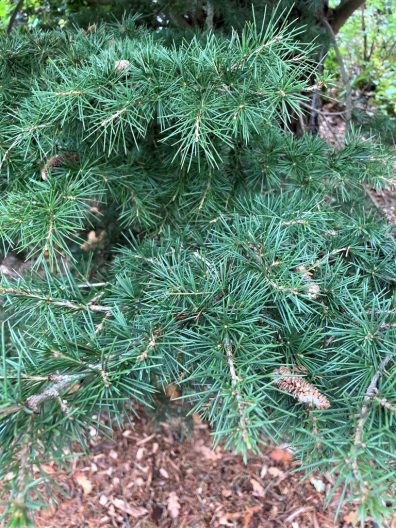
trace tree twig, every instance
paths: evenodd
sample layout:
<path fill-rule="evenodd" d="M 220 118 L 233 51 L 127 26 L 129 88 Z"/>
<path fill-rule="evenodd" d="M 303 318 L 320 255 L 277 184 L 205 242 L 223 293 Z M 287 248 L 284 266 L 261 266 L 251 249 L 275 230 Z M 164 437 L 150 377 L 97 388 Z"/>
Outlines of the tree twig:
<path fill-rule="evenodd" d="M 321 94 L 319 89 L 314 91 L 312 97 L 312 101 L 311 112 L 309 120 L 309 131 L 313 134 L 317 134 L 319 131 L 318 115 L 320 112 L 319 108 L 321 107 Z M 318 69 L 318 73 L 321 74 L 323 73 L 323 67 L 325 54 L 324 50 L 324 46 L 322 46 L 320 51 Z M 308 104 L 303 106 L 309 106 Z"/>
<path fill-rule="evenodd" d="M 97 305 L 92 302 L 85 304 L 81 304 L 75 303 L 65 300 L 61 300 L 55 299 L 51 297 L 47 297 L 33 292 L 24 290 L 0 286 L 0 295 L 5 295 L 18 296 L 30 298 L 40 301 L 52 304 L 55 306 L 67 308 L 73 310 L 88 310 L 94 312 L 107 313 L 111 314 L 111 309 L 107 306 Z"/>
<path fill-rule="evenodd" d="M 392 354 L 388 354 L 381 362 L 377 370 L 373 376 L 367 389 L 363 399 L 363 404 L 359 416 L 355 431 L 354 444 L 356 446 L 362 446 L 362 435 L 365 422 L 369 411 L 370 403 L 375 397 L 378 391 L 377 386 L 379 380 L 389 362 L 392 360 L 393 356 Z"/>
<path fill-rule="evenodd" d="M 108 374 L 103 370 L 101 363 L 87 366 L 89 370 L 75 374 L 52 374 L 45 378 L 40 376 L 40 380 L 52 382 L 52 384 L 44 388 L 39 392 L 28 397 L 24 404 L 14 404 L 0 410 L 0 417 L 3 418 L 8 415 L 15 413 L 23 409 L 24 406 L 36 413 L 38 413 L 42 404 L 51 399 L 60 399 L 61 395 L 61 392 L 70 387 L 74 382 L 82 380 L 93 371 L 97 371 L 101 376 L 107 388 L 109 384 Z"/>
<path fill-rule="evenodd" d="M 248 447 L 250 446 L 250 442 L 248 436 L 246 420 L 244 414 L 244 402 L 240 391 L 238 387 L 239 379 L 236 372 L 234 361 L 232 343 L 228 340 L 226 340 L 225 345 L 226 356 L 231 377 L 231 383 L 233 391 L 233 395 L 236 399 L 239 416 L 239 422 L 243 440 Z"/>
<path fill-rule="evenodd" d="M 378 392 L 377 384 L 386 367 L 395 356 L 392 354 L 387 354 L 381 362 L 377 370 L 371 379 L 369 386 L 368 386 L 364 396 L 362 405 L 355 428 L 354 440 L 353 444 L 355 448 L 355 453 L 351 461 L 351 465 L 354 476 L 364 497 L 367 493 L 367 488 L 368 484 L 363 479 L 357 462 L 359 454 L 358 449 L 364 446 L 362 440 L 364 426 L 368 415 L 371 402 L 375 399 Z"/>
<path fill-rule="evenodd" d="M 347 110 L 335 112 L 328 112 L 322 111 L 315 107 L 303 102 L 300 102 L 300 105 L 307 109 L 311 110 L 316 113 L 324 116 L 328 116 L 345 115 Z"/>
<path fill-rule="evenodd" d="M 343 60 L 342 55 L 338 46 L 335 33 L 332 27 L 326 18 L 322 19 L 324 25 L 327 29 L 332 39 L 334 48 L 339 66 L 340 68 L 341 78 L 345 88 L 345 104 L 346 108 L 345 113 L 345 119 L 347 123 L 350 121 L 352 113 L 352 90 L 350 80 Z"/>
<path fill-rule="evenodd" d="M 67 388 L 74 382 L 80 379 L 87 374 L 83 374 L 63 375 L 49 375 L 48 380 L 53 382 L 53 384 L 46 388 L 42 392 L 33 395 L 27 398 L 26 403 L 26 407 L 37 413 L 38 413 L 42 404 L 46 401 L 50 399 L 60 398 L 60 392 Z"/>
<path fill-rule="evenodd" d="M 381 406 L 393 412 L 394 413 L 396 413 L 396 406 L 391 404 L 387 399 L 383 398 L 375 397 L 374 400 L 378 402 Z"/>

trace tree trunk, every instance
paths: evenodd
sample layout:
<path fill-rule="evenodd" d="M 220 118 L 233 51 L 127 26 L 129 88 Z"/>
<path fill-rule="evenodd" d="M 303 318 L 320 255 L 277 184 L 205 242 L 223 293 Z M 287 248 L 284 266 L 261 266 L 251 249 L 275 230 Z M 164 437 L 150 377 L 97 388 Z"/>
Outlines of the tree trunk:
<path fill-rule="evenodd" d="M 337 34 L 340 29 L 352 14 L 360 7 L 365 3 L 365 0 L 343 0 L 339 6 L 339 7 L 334 10 L 332 14 L 329 18 L 330 23 L 334 33 Z"/>

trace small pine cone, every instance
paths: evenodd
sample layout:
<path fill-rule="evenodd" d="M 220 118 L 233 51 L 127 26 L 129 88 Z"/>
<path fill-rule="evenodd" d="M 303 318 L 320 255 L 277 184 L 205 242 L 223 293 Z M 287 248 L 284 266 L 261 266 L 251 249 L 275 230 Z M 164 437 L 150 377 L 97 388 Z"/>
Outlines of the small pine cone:
<path fill-rule="evenodd" d="M 74 163 L 78 162 L 79 157 L 76 152 L 65 151 L 61 154 L 54 155 L 48 159 L 41 171 L 41 176 L 43 180 L 47 180 L 50 168 L 61 167 L 65 165 L 68 161 Z"/>
<path fill-rule="evenodd" d="M 55 155 L 50 158 L 47 161 L 42 169 L 41 174 L 41 176 L 43 180 L 47 180 L 49 169 L 53 167 L 59 167 L 63 166 L 64 161 L 62 156 L 58 155 Z"/>
<path fill-rule="evenodd" d="M 310 407 L 315 407 L 319 409 L 327 409 L 331 405 L 328 399 L 317 390 L 313 385 L 302 378 L 301 376 L 293 375 L 288 367 L 281 367 L 273 372 L 275 375 L 281 377 L 275 379 L 274 383 L 282 390 L 294 396 L 300 403 L 304 403 Z"/>
<path fill-rule="evenodd" d="M 115 70 L 118 71 L 124 71 L 128 70 L 131 64 L 128 60 L 119 60 L 115 62 Z"/>

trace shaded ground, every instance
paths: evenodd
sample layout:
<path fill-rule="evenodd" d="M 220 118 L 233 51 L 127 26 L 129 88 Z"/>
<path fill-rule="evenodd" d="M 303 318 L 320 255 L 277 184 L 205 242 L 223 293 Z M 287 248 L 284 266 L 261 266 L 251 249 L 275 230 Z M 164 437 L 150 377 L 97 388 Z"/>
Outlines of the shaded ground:
<path fill-rule="evenodd" d="M 90 456 L 76 459 L 70 473 L 58 472 L 51 466 L 47 466 L 48 471 L 69 495 L 69 499 L 58 498 L 60 504 L 38 514 L 37 523 L 39 528 L 106 527 L 141 527 L 214 528 L 222 526 L 248 528 L 275 528 L 280 527 L 303 528 L 344 528 L 352 526 L 353 512 L 342 513 L 337 523 L 333 523 L 334 505 L 326 511 L 322 505 L 331 482 L 328 477 L 318 477 L 302 481 L 302 475 L 294 472 L 298 465 L 287 450 L 270 448 L 261 456 L 252 456 L 246 466 L 240 457 L 219 448 L 215 452 L 210 449 L 212 442 L 208 427 L 196 418 L 190 431 L 183 431 L 177 419 L 155 424 L 143 417 L 134 428 L 115 433 L 114 441 L 93 436 Z"/>

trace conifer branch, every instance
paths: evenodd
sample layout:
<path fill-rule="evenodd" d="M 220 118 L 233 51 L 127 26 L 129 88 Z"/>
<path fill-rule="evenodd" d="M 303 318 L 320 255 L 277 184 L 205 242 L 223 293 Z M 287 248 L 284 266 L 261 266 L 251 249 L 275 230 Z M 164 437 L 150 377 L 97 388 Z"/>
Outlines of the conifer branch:
<path fill-rule="evenodd" d="M 256 57 L 265 49 L 269 47 L 273 44 L 283 39 L 283 35 L 278 35 L 274 37 L 274 38 L 267 42 L 265 42 L 259 46 L 248 55 L 249 54 L 244 54 L 243 58 L 231 66 L 231 70 L 235 70 L 239 68 L 245 63 L 249 61 L 252 57 Z"/>
<path fill-rule="evenodd" d="M 245 403 L 239 388 L 239 384 L 240 380 L 236 372 L 234 361 L 233 351 L 233 347 L 231 342 L 227 339 L 225 342 L 225 346 L 226 356 L 231 378 L 232 394 L 236 400 L 239 417 L 239 423 L 241 432 L 245 445 L 249 447 L 250 443 L 245 415 L 244 410 Z"/>
<path fill-rule="evenodd" d="M 109 311 L 108 311 L 100 322 L 95 328 L 95 333 L 96 335 L 100 333 L 103 329 L 106 322 L 112 315 L 113 314 Z"/>
<path fill-rule="evenodd" d="M 1 408 L 0 411 L 0 419 L 2 419 L 9 415 L 19 412 L 22 408 L 23 410 L 23 406 L 18 404 L 14 404 L 16 405 L 10 405 L 6 407 Z"/>
<path fill-rule="evenodd" d="M 8 287 L 0 286 L 0 295 L 4 295 L 17 296 L 34 299 L 42 302 L 52 304 L 52 305 L 78 311 L 84 310 L 88 310 L 94 312 L 107 313 L 111 314 L 111 309 L 108 307 L 94 304 L 92 301 L 87 304 L 80 304 L 74 303 L 70 301 L 64 300 L 60 300 L 50 297 L 44 296 L 34 292 L 25 290 Z"/>
<path fill-rule="evenodd" d="M 84 289 L 99 288 L 108 286 L 111 284 L 108 282 L 92 282 L 94 283 L 87 282 L 76 286 L 80 289 Z"/>
<path fill-rule="evenodd" d="M 67 90 L 69 91 L 60 92 L 56 92 L 56 96 L 58 97 L 62 96 L 77 95 L 83 95 L 83 92 L 79 90 Z"/>
<path fill-rule="evenodd" d="M 148 344 L 144 350 L 138 357 L 138 361 L 143 361 L 147 359 L 150 351 L 156 348 L 157 340 L 158 337 L 161 333 L 161 329 L 157 329 L 151 334 L 150 339 Z"/>
<path fill-rule="evenodd" d="M 32 395 L 27 398 L 24 405 L 20 404 L 12 405 L 0 410 L 0 416 L 4 417 L 8 415 L 22 410 L 25 406 L 33 411 L 33 412 L 38 413 L 42 404 L 46 401 L 52 399 L 60 399 L 62 392 L 70 387 L 74 383 L 83 379 L 93 371 L 97 371 L 102 378 L 105 388 L 110 386 L 108 374 L 104 370 L 101 363 L 96 365 L 88 365 L 89 370 L 87 371 L 76 374 L 68 374 L 64 375 L 56 374 L 52 374 L 47 377 L 36 377 L 22 376 L 26 379 L 31 379 L 43 381 L 48 381 L 52 383 L 49 387 L 45 387 L 41 392 Z"/>
<path fill-rule="evenodd" d="M 25 502 L 25 486 L 26 480 L 28 476 L 29 470 L 29 458 L 31 446 L 31 437 L 30 435 L 32 431 L 32 419 L 33 418 L 29 417 L 29 423 L 27 432 L 22 436 L 21 441 L 22 445 L 18 453 L 18 472 L 16 476 L 16 490 L 17 492 L 14 501 L 15 504 L 19 505 L 23 505 Z"/>
<path fill-rule="evenodd" d="M 360 470 L 358 461 L 360 454 L 360 449 L 365 446 L 362 440 L 365 423 L 368 416 L 371 403 L 376 397 L 378 390 L 377 385 L 386 367 L 391 361 L 393 358 L 393 354 L 387 354 L 381 362 L 378 369 L 373 376 L 363 398 L 363 403 L 356 424 L 353 444 L 355 449 L 351 458 L 351 465 L 353 474 L 361 493 L 361 498 L 363 502 L 367 496 L 369 483 L 363 477 Z"/>
<path fill-rule="evenodd" d="M 3 165 L 12 149 L 20 142 L 20 137 L 18 136 L 11 144 L 5 152 L 0 160 L 0 170 L 1 170 Z"/>
<path fill-rule="evenodd" d="M 392 405 L 386 398 L 382 398 L 376 397 L 373 399 L 378 402 L 381 406 L 389 410 L 394 413 L 396 413 L 396 405 Z"/>
<path fill-rule="evenodd" d="M 115 120 L 128 110 L 128 107 L 125 107 L 117 111 L 109 117 L 101 122 L 101 126 L 104 127 Z"/>
<path fill-rule="evenodd" d="M 354 443 L 355 447 L 359 448 L 362 444 L 362 436 L 364 427 L 369 411 L 371 401 L 375 398 L 378 392 L 377 384 L 385 369 L 387 365 L 391 362 L 393 358 L 393 354 L 387 354 L 381 362 L 378 369 L 373 376 L 363 398 L 363 403 L 359 414 L 358 419 L 356 426 L 354 438 Z"/>
<path fill-rule="evenodd" d="M 307 290 L 307 295 L 312 299 L 317 299 L 317 298 L 320 293 L 320 288 L 318 284 L 312 279 L 312 273 L 304 266 L 298 266 L 296 269 L 297 272 L 301 273 L 304 277 L 308 285 Z"/>
<path fill-rule="evenodd" d="M 51 386 L 44 389 L 41 393 L 35 394 L 27 398 L 26 402 L 26 406 L 34 412 L 38 413 L 42 404 L 46 401 L 52 399 L 60 398 L 61 392 L 68 388 L 76 381 L 81 379 L 85 374 L 77 374 L 73 375 L 50 375 L 47 380 L 53 382 Z"/>

